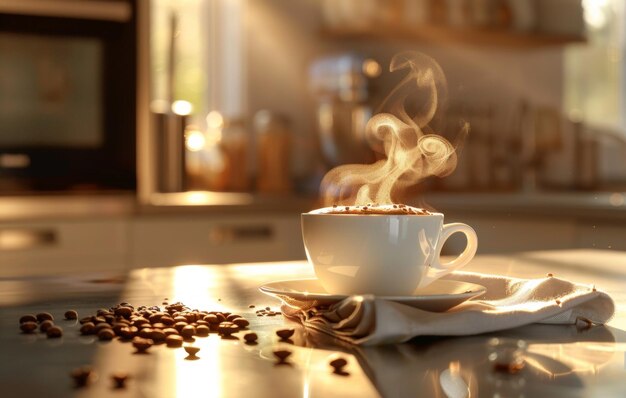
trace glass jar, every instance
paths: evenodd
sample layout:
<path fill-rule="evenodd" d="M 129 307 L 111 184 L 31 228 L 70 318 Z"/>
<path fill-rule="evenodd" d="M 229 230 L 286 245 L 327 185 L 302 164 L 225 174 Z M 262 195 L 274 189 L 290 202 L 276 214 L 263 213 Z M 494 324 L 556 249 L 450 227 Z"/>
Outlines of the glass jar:
<path fill-rule="evenodd" d="M 292 191 L 291 169 L 290 165 L 291 139 L 291 133 L 288 120 L 283 116 L 264 110 L 257 113 L 254 118 L 254 123 L 257 151 L 257 190 L 262 193 L 288 193 Z"/>

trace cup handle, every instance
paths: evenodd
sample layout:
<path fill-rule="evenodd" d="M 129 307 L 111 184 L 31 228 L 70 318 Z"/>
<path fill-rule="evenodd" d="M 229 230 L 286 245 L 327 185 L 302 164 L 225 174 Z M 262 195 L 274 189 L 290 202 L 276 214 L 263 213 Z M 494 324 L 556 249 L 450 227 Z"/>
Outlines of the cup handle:
<path fill-rule="evenodd" d="M 424 287 L 435 280 L 440 278 L 466 265 L 472 260 L 476 253 L 478 245 L 477 236 L 473 228 L 468 225 L 461 223 L 451 223 L 443 225 L 442 232 L 435 251 L 435 256 L 431 263 L 427 273 L 420 283 L 420 287 Z M 467 239 L 467 244 L 463 252 L 456 258 L 448 262 L 442 263 L 440 260 L 441 251 L 448 238 L 455 233 L 463 233 Z"/>

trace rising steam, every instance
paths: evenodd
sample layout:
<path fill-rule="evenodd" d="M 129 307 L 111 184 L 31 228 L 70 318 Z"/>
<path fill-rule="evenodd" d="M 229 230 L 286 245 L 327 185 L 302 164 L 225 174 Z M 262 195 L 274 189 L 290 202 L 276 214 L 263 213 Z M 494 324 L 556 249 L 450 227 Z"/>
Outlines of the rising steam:
<path fill-rule="evenodd" d="M 371 148 L 380 153 L 384 158 L 372 164 L 364 165 L 355 164 L 343 165 L 330 170 L 324 177 L 321 184 L 321 191 L 325 205 L 365 205 L 369 203 L 388 204 L 394 203 L 393 197 L 403 190 L 430 176 L 445 177 L 453 172 L 457 164 L 456 148 L 445 138 L 435 133 L 430 125 L 441 116 L 440 104 L 445 100 L 447 87 L 444 74 L 435 60 L 423 54 L 415 52 L 403 52 L 394 56 L 390 65 L 390 71 L 407 70 L 407 74 L 383 102 L 377 114 L 370 119 L 366 127 L 366 134 Z M 461 143 L 469 130 L 469 125 L 464 123 L 456 141 Z"/>

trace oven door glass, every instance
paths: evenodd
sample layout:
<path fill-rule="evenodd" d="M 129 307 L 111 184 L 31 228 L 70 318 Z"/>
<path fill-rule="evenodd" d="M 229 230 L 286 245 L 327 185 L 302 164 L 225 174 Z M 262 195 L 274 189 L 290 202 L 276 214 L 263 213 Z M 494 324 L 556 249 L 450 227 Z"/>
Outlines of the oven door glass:
<path fill-rule="evenodd" d="M 65 37 L 56 37 L 9 33 L 0 33 L 0 117 L 0 147 L 58 146 L 65 147 L 97 147 L 103 144 L 103 120 L 102 63 L 103 51 L 101 41 L 95 38 Z"/>

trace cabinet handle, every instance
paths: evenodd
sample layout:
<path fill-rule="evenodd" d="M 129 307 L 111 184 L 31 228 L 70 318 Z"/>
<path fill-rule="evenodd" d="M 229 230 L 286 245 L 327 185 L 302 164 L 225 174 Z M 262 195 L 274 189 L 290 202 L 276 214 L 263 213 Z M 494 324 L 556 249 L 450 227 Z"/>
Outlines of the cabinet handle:
<path fill-rule="evenodd" d="M 209 241 L 213 244 L 219 244 L 243 241 L 264 241 L 271 240 L 274 236 L 274 231 L 272 227 L 267 225 L 235 226 L 220 225 L 222 226 L 217 226 L 211 229 L 209 233 Z"/>
<path fill-rule="evenodd" d="M 52 246 L 56 245 L 58 242 L 56 231 L 48 229 L 7 228 L 9 229 L 0 229 L 0 250 L 18 250 L 29 249 Z"/>

